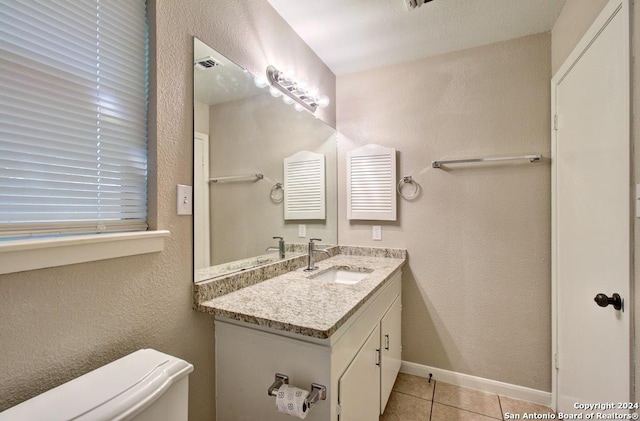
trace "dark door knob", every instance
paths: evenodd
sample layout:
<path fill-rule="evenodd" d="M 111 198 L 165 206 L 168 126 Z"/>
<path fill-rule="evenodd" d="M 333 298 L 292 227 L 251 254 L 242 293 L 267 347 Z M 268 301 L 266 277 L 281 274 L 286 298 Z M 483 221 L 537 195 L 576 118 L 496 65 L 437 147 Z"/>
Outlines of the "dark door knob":
<path fill-rule="evenodd" d="M 622 300 L 619 294 L 615 293 L 610 297 L 604 294 L 598 293 L 594 299 L 598 306 L 602 307 L 606 307 L 609 305 L 613 305 L 614 309 L 618 310 L 622 310 Z"/>

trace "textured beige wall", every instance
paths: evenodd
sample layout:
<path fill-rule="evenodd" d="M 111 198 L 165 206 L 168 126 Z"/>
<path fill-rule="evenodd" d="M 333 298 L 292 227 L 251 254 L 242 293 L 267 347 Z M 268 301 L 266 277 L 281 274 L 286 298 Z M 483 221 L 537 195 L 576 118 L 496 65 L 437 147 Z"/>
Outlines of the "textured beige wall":
<path fill-rule="evenodd" d="M 190 420 L 210 420 L 215 419 L 214 334 L 212 317 L 192 310 L 192 218 L 175 215 L 175 184 L 190 184 L 192 180 L 192 56 L 194 35 L 252 72 L 262 71 L 268 63 L 289 64 L 335 99 L 335 77 L 269 5 L 266 0 L 233 2 L 221 0 L 159 0 L 150 8 L 157 24 L 157 37 L 151 41 L 157 44 L 157 67 L 151 74 L 151 114 L 150 129 L 152 141 L 150 160 L 156 171 L 151 171 L 151 222 L 153 226 L 173 232 L 163 252 L 159 253 L 0 276 L 0 410 L 6 408 L 139 348 L 150 347 L 178 356 L 194 364 L 196 370 L 190 376 Z M 320 111 L 322 118 L 335 126 L 335 109 L 334 105 Z"/>
<path fill-rule="evenodd" d="M 577 44 L 598 15 L 609 0 L 567 0 L 552 30 L 552 73 L 556 72 Z"/>
<path fill-rule="evenodd" d="M 552 44 L 553 72 L 555 73 L 563 63 L 608 2 L 607 0 L 567 0 L 563 9 L 552 31 Z M 640 18 L 640 6 L 632 6 L 631 20 L 632 71 L 632 106 L 635 111 L 632 120 L 632 136 L 634 184 L 640 184 L 640 120 L 638 112 L 640 105 L 640 85 L 637 81 L 640 76 L 640 31 L 636 29 Z M 640 261 L 640 221 L 634 217 L 635 254 L 634 263 L 636 268 L 632 291 L 635 289 L 635 327 L 632 340 L 634 347 L 632 351 L 635 379 L 635 402 L 640 402 L 640 361 L 638 361 L 640 354 L 640 341 L 636 333 L 640 324 L 640 287 L 636 286 L 640 277 L 640 272 L 637 268 Z"/>
<path fill-rule="evenodd" d="M 550 33 L 545 33 L 481 47 L 338 77 L 339 183 L 339 198 L 345 195 L 345 152 L 368 142 L 398 148 L 398 176 L 411 175 L 422 187 L 422 194 L 413 201 L 399 200 L 398 222 L 346 221 L 346 203 L 339 205 L 339 240 L 341 244 L 400 247 L 408 248 L 409 260 L 403 274 L 403 360 L 546 391 L 550 390 L 550 168 L 548 160 L 537 164 L 512 164 L 460 167 L 446 171 L 431 168 L 431 160 L 472 156 L 504 155 L 541 152 L 548 158 L 550 149 L 549 103 L 550 55 Z M 382 241 L 371 241 L 371 227 L 382 224 Z"/>

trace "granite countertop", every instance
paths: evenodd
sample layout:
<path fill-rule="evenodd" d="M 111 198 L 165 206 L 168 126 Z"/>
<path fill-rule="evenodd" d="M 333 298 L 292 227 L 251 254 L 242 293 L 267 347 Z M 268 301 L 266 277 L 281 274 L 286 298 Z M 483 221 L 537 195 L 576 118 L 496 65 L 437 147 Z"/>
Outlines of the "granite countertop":
<path fill-rule="evenodd" d="M 316 338 L 325 339 L 329 337 L 402 267 L 406 259 L 406 252 L 392 249 L 375 249 L 340 247 L 342 253 L 316 263 L 319 269 L 313 272 L 304 272 L 302 267 L 220 296 L 196 304 L 197 309 L 214 315 Z M 314 278 L 334 266 L 346 266 L 357 271 L 373 270 L 357 284 L 341 284 Z M 391 255 L 395 257 L 378 257 Z"/>

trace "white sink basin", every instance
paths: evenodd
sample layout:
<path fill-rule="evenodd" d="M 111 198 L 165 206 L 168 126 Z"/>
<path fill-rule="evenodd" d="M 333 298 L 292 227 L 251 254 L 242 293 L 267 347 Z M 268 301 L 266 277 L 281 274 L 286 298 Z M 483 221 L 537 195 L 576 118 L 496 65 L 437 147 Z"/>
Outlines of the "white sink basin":
<path fill-rule="evenodd" d="M 351 285 L 356 284 L 368 276 L 373 271 L 369 269 L 361 268 L 356 269 L 345 267 L 333 267 L 311 278 L 341 284 L 346 284 Z"/>

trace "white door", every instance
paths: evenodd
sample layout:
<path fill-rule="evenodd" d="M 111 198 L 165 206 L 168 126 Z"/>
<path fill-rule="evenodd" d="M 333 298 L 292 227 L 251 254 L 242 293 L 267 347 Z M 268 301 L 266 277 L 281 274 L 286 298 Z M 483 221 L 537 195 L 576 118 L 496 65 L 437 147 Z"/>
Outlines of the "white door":
<path fill-rule="evenodd" d="M 627 402 L 630 398 L 630 311 L 632 307 L 629 291 L 631 255 L 630 242 L 631 217 L 630 213 L 629 28 L 629 5 L 627 0 L 611 0 L 605 9 L 552 81 L 552 94 L 557 122 L 554 137 L 554 195 L 553 204 L 554 226 L 554 307 L 556 364 L 554 399 L 559 412 L 576 413 L 575 403 Z M 594 301 L 598 293 L 611 297 L 618 293 L 623 301 L 623 308 L 617 311 L 612 304 L 602 308 Z M 600 296 L 601 304 L 607 304 L 606 297 Z"/>
<path fill-rule="evenodd" d="M 210 243 L 209 202 L 209 150 L 208 135 L 196 132 L 194 136 L 194 265 L 196 270 L 210 266 Z"/>
<path fill-rule="evenodd" d="M 339 417 L 339 421 L 369 421 L 378 420 L 380 404 L 380 325 L 376 326 L 339 381 L 339 403 L 341 408 Z"/>

